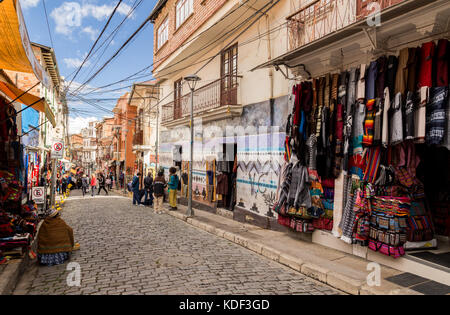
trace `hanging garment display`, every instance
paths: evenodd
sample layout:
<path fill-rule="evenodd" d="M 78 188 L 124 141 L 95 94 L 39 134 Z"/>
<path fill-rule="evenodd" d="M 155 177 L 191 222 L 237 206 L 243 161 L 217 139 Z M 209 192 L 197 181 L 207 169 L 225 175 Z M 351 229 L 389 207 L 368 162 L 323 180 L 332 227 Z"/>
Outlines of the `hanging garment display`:
<path fill-rule="evenodd" d="M 400 51 L 398 59 L 398 65 L 395 84 L 395 94 L 396 94 L 400 93 L 403 98 L 407 90 L 408 71 L 409 49 L 405 48 Z"/>
<path fill-rule="evenodd" d="M 396 94 L 395 89 L 396 76 L 398 68 L 398 58 L 395 56 L 392 56 L 392 55 L 388 57 L 388 61 L 386 79 L 386 85 L 389 89 L 389 93 L 392 97 Z"/>
<path fill-rule="evenodd" d="M 419 177 L 430 176 L 425 173 L 416 173 L 421 166 L 421 152 L 417 152 L 416 146 L 448 146 L 449 116 L 448 58 L 449 42 L 441 39 L 436 48 L 434 42 L 423 44 L 421 48 L 410 47 L 401 49 L 398 56 L 382 56 L 366 65 L 336 73 L 331 73 L 294 86 L 292 90 L 294 99 L 292 113 L 287 122 L 286 162 L 281 169 L 276 201 L 274 209 L 278 214 L 278 222 L 298 232 L 311 232 L 315 229 L 327 230 L 348 244 L 358 244 L 394 258 L 403 256 L 406 242 L 416 242 L 433 239 L 434 235 L 432 219 L 427 208 L 425 185 Z M 343 191 L 335 190 L 336 180 L 340 175 L 344 182 Z M 433 64 L 443 68 L 433 73 Z M 440 229 L 445 231 L 445 223 Z M 339 197 L 335 199 L 335 192 Z"/>
<path fill-rule="evenodd" d="M 427 110 L 427 105 L 429 101 L 429 93 L 430 87 L 421 87 L 419 91 L 420 99 L 419 103 L 414 113 L 414 124 L 415 128 L 414 137 L 416 143 L 425 143 L 426 138 Z"/>
<path fill-rule="evenodd" d="M 402 99 L 402 95 L 400 92 L 395 95 L 394 102 L 391 106 L 392 110 L 390 129 L 391 134 L 390 135 L 390 144 L 395 145 L 403 141 L 403 122 Z"/>
<path fill-rule="evenodd" d="M 442 143 L 444 136 L 446 124 L 445 120 L 446 116 L 445 110 L 447 102 L 448 94 L 448 90 L 447 85 L 443 87 L 435 87 L 431 88 L 430 97 L 430 101 L 427 107 L 427 125 L 426 138 L 427 144 L 432 145 L 438 145 Z"/>
<path fill-rule="evenodd" d="M 406 140 L 410 140 L 415 138 L 415 127 L 414 123 L 415 121 L 414 112 L 416 100 L 415 93 L 410 91 L 408 91 L 404 110 L 405 125 L 404 132 L 404 139 Z"/>
<path fill-rule="evenodd" d="M 435 41 L 431 41 L 423 44 L 421 48 L 420 56 L 421 54 L 420 62 L 420 66 L 418 82 L 419 87 L 433 87 L 433 60 L 435 52 L 436 46 L 434 42 Z"/>
<path fill-rule="evenodd" d="M 445 39 L 441 39 L 438 43 L 436 57 L 436 87 L 447 87 L 449 84 L 449 65 L 448 67 L 450 56 L 450 42 Z"/>
<path fill-rule="evenodd" d="M 407 65 L 407 75 L 408 73 L 407 82 L 407 91 L 410 92 L 415 92 L 419 89 L 417 82 L 417 76 L 419 61 L 420 48 L 409 48 L 408 51 L 408 56 L 409 54 Z"/>

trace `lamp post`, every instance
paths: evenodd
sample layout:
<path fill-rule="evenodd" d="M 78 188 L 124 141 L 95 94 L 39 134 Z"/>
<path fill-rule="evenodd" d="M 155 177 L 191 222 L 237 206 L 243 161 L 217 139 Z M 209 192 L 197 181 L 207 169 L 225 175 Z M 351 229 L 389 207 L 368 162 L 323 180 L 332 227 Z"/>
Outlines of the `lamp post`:
<path fill-rule="evenodd" d="M 128 129 L 126 129 L 124 130 L 125 138 L 125 149 L 124 166 L 124 192 L 126 195 L 127 191 L 127 156 L 127 145 Z"/>
<path fill-rule="evenodd" d="M 194 117 L 193 113 L 194 105 L 194 93 L 197 82 L 201 80 L 198 76 L 194 74 L 195 75 L 187 75 L 184 79 L 188 84 L 191 91 L 191 95 L 190 118 L 190 131 L 191 135 L 190 142 L 190 152 L 189 175 L 189 183 L 188 187 L 189 191 L 189 195 L 187 215 L 188 217 L 192 217 L 194 214 L 192 207 L 192 198 L 193 194 L 192 190 L 193 164 L 193 160 L 194 138 Z"/>

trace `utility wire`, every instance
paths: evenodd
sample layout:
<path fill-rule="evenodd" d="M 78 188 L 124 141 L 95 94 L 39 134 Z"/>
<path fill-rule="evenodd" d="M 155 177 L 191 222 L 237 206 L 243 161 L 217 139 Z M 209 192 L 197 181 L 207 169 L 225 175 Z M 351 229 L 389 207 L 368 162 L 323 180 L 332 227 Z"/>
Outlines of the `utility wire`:
<path fill-rule="evenodd" d="M 218 21 L 213 24 L 210 28 L 215 26 L 225 19 L 227 17 L 249 2 L 251 0 L 245 0 L 245 1 L 241 3 L 238 7 L 229 12 Z M 180 48 L 194 40 L 199 37 L 207 31 L 209 30 L 207 29 L 202 32 L 196 36 L 183 43 L 179 48 Z M 137 73 L 139 73 L 153 66 L 155 64 L 153 63 L 149 66 L 144 68 Z M 166 58 L 172 54 L 173 53 L 169 53 L 166 55 L 161 57 L 160 60 L 162 60 Z M 187 57 L 171 66 L 172 67 L 190 57 L 191 55 Z M 197 53 L 202 51 L 205 47 L 202 47 L 193 54 L 194 55 Z M 81 86 L 76 90 L 73 92 L 77 92 L 80 90 Z M 220 39 L 221 38 L 217 39 L 212 43 L 214 43 L 220 40 Z M 209 45 L 205 46 L 208 47 L 212 44 L 209 44 Z M 246 12 L 250 9 L 248 8 L 247 8 Z M 88 82 L 83 83 L 87 85 Z M 233 30 L 237 29 L 235 27 Z M 229 33 L 228 31 L 225 35 Z M 256 3 L 257 0 L 255 0 Z M 110 84 L 113 85 L 115 84 Z"/>
<path fill-rule="evenodd" d="M 88 58 L 91 54 L 93 50 L 97 44 L 103 34 L 106 30 L 110 23 L 118 8 L 122 2 L 124 0 L 119 0 L 112 13 L 111 13 L 107 22 L 103 28 L 101 32 L 98 36 L 96 40 L 91 48 L 89 52 L 84 59 L 82 63 L 79 67 L 77 71 L 69 84 L 66 91 L 69 89 L 74 80 L 77 76 L 86 62 Z"/>
<path fill-rule="evenodd" d="M 43 6 L 45 14 L 47 27 L 52 47 L 54 48 L 52 49 L 55 49 L 50 28 L 48 16 L 46 7 L 45 0 L 43 0 Z"/>
<path fill-rule="evenodd" d="M 124 18 L 122 21 L 109 35 L 95 50 L 87 60 L 87 61 L 98 52 L 99 49 L 104 46 L 104 45 L 112 35 L 118 32 L 118 31 L 122 26 L 122 25 L 129 17 L 136 8 L 134 5 L 138 1 L 136 0 L 134 4 L 133 3 L 133 7 Z M 72 76 L 78 70 L 76 69 L 66 77 L 68 77 L 68 78 Z"/>
<path fill-rule="evenodd" d="M 130 41 L 134 39 L 134 38 L 147 24 L 150 20 L 150 17 L 147 17 L 144 21 L 138 28 L 114 54 L 113 56 L 108 59 L 100 69 L 96 72 L 87 80 L 81 85 L 83 86 L 78 87 L 78 89 L 74 91 L 75 93 L 81 89 L 95 78 L 100 72 L 104 70 L 109 63 L 127 46 Z"/>
<path fill-rule="evenodd" d="M 91 75 L 102 58 L 118 34 L 123 25 L 133 13 L 143 2 L 143 0 L 140 0 L 137 4 L 137 0 L 133 3 L 133 6 L 127 14 L 111 33 L 106 38 L 95 50 L 91 56 L 92 56 L 96 55 L 99 50 L 107 43 L 101 54 L 97 57 L 97 59 L 93 65 L 89 67 L 90 69 L 88 73 L 87 71 L 86 77 L 84 80 Z"/>
<path fill-rule="evenodd" d="M 252 19 L 259 13 L 261 13 L 261 15 L 241 32 L 237 37 L 230 42 L 231 43 L 237 38 L 242 35 L 242 33 L 249 29 L 257 21 L 271 9 L 281 0 L 279 0 L 274 3 L 267 9 L 263 12 L 262 11 L 266 8 L 268 4 L 259 10 L 249 18 L 247 18 L 242 24 L 241 22 L 239 26 L 244 25 Z M 174 93 L 172 92 L 171 92 L 162 99 L 158 101 L 158 103 L 150 108 L 150 111 L 154 108 L 158 106 L 164 100 Z M 207 63 L 200 68 L 196 73 L 197 73 L 208 64 L 217 56 L 222 52 L 219 52 L 219 53 L 209 58 L 208 59 Z M 72 95 L 89 104 L 90 105 L 97 107 L 99 105 L 95 105 L 84 100 L 80 97 L 76 95 L 72 94 Z M 127 119 L 133 121 L 135 121 L 138 119 L 136 118 L 134 119 Z M 262 35 L 258 36 L 256 40 L 262 37 L 260 36 Z M 229 35 L 230 32 L 225 33 Z M 246 44 L 250 43 L 249 42 L 248 40 Z M 113 112 L 109 110 L 108 110 L 106 111 Z M 180 68 L 179 70 L 176 71 L 180 71 Z"/>

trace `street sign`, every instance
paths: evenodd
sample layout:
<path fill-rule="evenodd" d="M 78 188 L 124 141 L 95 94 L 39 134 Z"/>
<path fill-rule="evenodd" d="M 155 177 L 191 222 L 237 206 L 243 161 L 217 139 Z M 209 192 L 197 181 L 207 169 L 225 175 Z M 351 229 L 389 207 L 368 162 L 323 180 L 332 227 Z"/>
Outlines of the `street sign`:
<path fill-rule="evenodd" d="M 32 190 L 32 201 L 33 199 L 36 204 L 44 204 L 45 202 L 45 192 L 44 187 L 33 187 Z"/>
<path fill-rule="evenodd" d="M 63 158 L 64 148 L 64 142 L 60 141 L 55 141 L 52 147 L 51 156 L 52 159 L 61 159 Z"/>

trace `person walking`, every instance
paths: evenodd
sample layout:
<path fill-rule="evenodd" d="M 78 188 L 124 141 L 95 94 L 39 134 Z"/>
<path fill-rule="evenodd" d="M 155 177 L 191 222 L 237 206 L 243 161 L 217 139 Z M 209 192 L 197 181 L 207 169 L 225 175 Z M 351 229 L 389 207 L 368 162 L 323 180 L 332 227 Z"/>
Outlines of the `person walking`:
<path fill-rule="evenodd" d="M 92 174 L 91 179 L 90 185 L 91 187 L 91 194 L 93 198 L 95 194 L 95 190 L 97 185 L 97 180 L 94 174 Z"/>
<path fill-rule="evenodd" d="M 113 189 L 114 181 L 114 176 L 111 172 L 110 174 L 110 186 L 109 190 L 112 190 Z"/>
<path fill-rule="evenodd" d="M 133 178 L 131 186 L 133 194 L 133 205 L 139 206 L 143 206 L 140 201 L 141 199 L 139 187 L 140 186 L 139 182 L 139 178 L 141 174 L 138 172 Z"/>
<path fill-rule="evenodd" d="M 144 180 L 145 198 L 144 204 L 147 206 L 151 206 L 153 203 L 153 179 L 152 174 L 150 171 L 147 176 Z"/>
<path fill-rule="evenodd" d="M 171 167 L 169 170 L 170 178 L 169 185 L 168 183 L 169 195 L 169 203 L 172 211 L 177 209 L 177 193 L 178 189 L 179 181 L 178 175 L 176 173 L 177 169 L 175 167 Z"/>
<path fill-rule="evenodd" d="M 106 195 L 108 195 L 108 192 L 105 187 L 106 183 L 106 181 L 104 175 L 101 173 L 99 173 L 98 182 L 99 186 L 98 190 L 98 194 L 99 196 L 102 189 L 106 192 Z"/>
<path fill-rule="evenodd" d="M 67 179 L 63 176 L 61 180 L 61 186 L 63 195 L 64 194 L 66 194 L 67 184 Z"/>
<path fill-rule="evenodd" d="M 56 186 L 56 191 L 59 193 L 57 194 L 61 194 L 61 176 L 59 172 L 57 175 Z"/>
<path fill-rule="evenodd" d="M 153 185 L 154 205 L 154 213 L 159 214 L 163 213 L 163 204 L 165 192 L 165 188 L 167 187 L 167 184 L 162 171 L 159 171 L 156 178 L 154 180 Z"/>
<path fill-rule="evenodd" d="M 124 178 L 124 174 L 125 173 L 121 172 L 119 179 L 121 189 L 125 188 L 124 187 L 124 180 L 125 176 Z"/>
<path fill-rule="evenodd" d="M 88 179 L 86 175 L 83 175 L 82 180 L 82 185 L 81 190 L 82 188 L 83 197 L 84 197 L 87 191 L 88 186 L 89 188 L 89 183 Z"/>
<path fill-rule="evenodd" d="M 109 192 L 111 189 L 111 177 L 109 174 L 106 179 L 106 186 L 108 189 Z"/>

